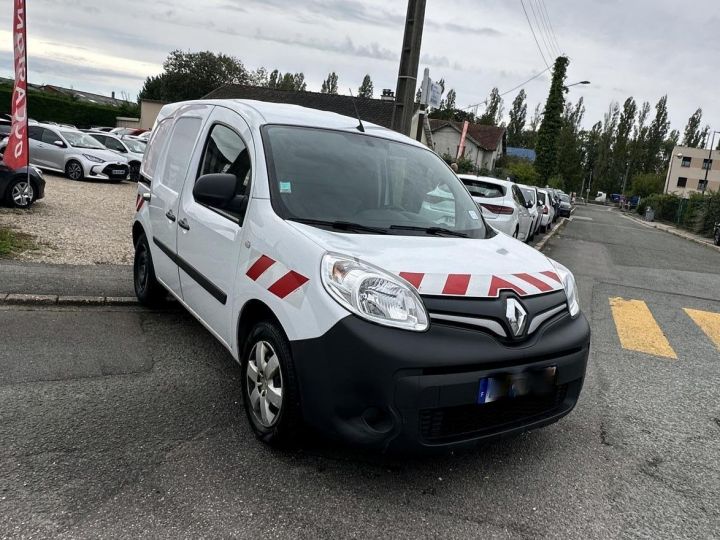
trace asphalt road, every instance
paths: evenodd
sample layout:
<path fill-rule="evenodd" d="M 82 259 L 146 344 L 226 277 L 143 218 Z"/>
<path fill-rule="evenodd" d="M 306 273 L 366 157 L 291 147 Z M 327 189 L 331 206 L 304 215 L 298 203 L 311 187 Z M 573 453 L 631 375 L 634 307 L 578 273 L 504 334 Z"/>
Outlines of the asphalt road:
<path fill-rule="evenodd" d="M 254 440 L 245 422 L 238 383 L 239 371 L 231 358 L 192 317 L 177 309 L 152 312 L 137 308 L 50 308 L 4 307 L 0 314 L 0 535 L 11 537 L 320 537 L 627 538 L 708 538 L 720 536 L 720 354 L 714 344 L 684 312 L 683 307 L 720 313 L 720 253 L 635 223 L 603 208 L 580 208 L 561 234 L 550 242 L 547 253 L 573 270 L 578 278 L 582 304 L 593 328 L 593 345 L 584 392 L 575 411 L 555 425 L 517 437 L 489 443 L 472 452 L 422 458 L 377 456 L 319 442 L 293 453 L 274 452 Z M 613 297 L 644 301 L 676 354 L 674 360 L 622 348 L 610 306 Z"/>

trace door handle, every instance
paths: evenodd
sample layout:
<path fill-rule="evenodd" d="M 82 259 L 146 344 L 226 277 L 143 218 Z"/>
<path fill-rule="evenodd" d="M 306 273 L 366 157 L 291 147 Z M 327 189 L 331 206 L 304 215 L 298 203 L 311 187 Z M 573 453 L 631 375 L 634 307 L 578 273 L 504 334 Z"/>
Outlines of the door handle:
<path fill-rule="evenodd" d="M 185 230 L 190 230 L 190 227 L 186 219 L 184 218 L 183 218 L 178 222 L 178 226 Z"/>
<path fill-rule="evenodd" d="M 174 222 L 176 221 L 176 217 L 173 212 L 172 210 L 168 210 L 165 215 L 170 221 Z"/>

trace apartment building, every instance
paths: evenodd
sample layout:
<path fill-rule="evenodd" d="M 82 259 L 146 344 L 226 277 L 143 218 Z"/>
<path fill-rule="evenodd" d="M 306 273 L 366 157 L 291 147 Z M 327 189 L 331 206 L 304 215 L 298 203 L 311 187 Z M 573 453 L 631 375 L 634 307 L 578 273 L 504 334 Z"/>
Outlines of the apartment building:
<path fill-rule="evenodd" d="M 675 146 L 665 182 L 664 193 L 672 193 L 686 197 L 693 193 L 702 191 L 703 183 L 707 171 L 707 185 L 705 191 L 718 191 L 720 187 L 720 151 L 714 149 L 711 156 L 709 149 L 694 148 L 682 146 Z"/>

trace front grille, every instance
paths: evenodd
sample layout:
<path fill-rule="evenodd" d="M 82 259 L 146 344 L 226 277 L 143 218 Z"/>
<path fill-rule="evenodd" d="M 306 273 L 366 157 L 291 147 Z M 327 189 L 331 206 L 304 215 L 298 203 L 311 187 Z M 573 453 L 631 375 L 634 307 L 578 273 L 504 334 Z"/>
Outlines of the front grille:
<path fill-rule="evenodd" d="M 526 423 L 548 417 L 559 411 L 567 393 L 567 384 L 555 386 L 555 391 L 549 394 L 534 396 L 530 395 L 478 405 L 470 405 L 420 410 L 420 427 L 421 437 L 428 442 L 438 443 L 469 438 L 505 428 L 518 427 Z"/>
<path fill-rule="evenodd" d="M 107 176 L 112 179 L 125 179 L 128 175 L 128 167 L 125 165 L 107 165 L 102 172 Z M 122 173 L 117 173 L 114 171 L 122 171 Z"/>

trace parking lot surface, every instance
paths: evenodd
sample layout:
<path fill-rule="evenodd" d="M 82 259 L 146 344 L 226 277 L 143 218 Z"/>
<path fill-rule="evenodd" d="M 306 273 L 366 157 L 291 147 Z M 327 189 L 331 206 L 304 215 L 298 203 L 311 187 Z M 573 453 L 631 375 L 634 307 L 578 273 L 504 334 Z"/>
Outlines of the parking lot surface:
<path fill-rule="evenodd" d="M 575 411 L 555 425 L 523 435 L 484 444 L 474 451 L 428 457 L 376 456 L 313 439 L 299 452 L 272 451 L 254 439 L 243 415 L 238 369 L 228 353 L 184 311 L 171 307 L 157 312 L 136 308 L 78 308 L 6 306 L 0 310 L 0 413 L 0 534 L 7 536 L 106 537 L 325 537 L 630 538 L 710 538 L 720 536 L 720 352 L 713 338 L 713 314 L 720 313 L 720 253 L 627 220 L 603 207 L 580 208 L 565 229 L 548 244 L 548 255 L 568 266 L 578 278 L 582 306 L 594 330 L 585 388 Z M 663 335 L 675 356 L 642 349 L 643 340 L 622 338 L 641 331 Z"/>
<path fill-rule="evenodd" d="M 46 184 L 45 197 L 34 204 L 29 211 L 0 207 L 0 226 L 9 226 L 34 237 L 40 248 L 21 255 L 20 260 L 37 262 L 80 265 L 97 264 L 132 264 L 133 250 L 130 231 L 135 211 L 136 184 L 132 182 L 111 183 L 102 181 L 73 181 L 61 176 L 45 174 Z"/>

